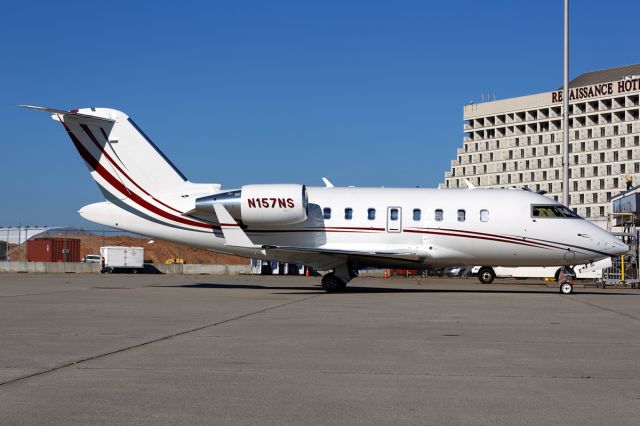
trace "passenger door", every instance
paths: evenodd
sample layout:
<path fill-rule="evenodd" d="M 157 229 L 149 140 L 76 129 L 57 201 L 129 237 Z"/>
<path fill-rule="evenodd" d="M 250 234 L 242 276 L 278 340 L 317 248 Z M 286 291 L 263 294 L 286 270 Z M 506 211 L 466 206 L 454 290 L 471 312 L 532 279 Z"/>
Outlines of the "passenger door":
<path fill-rule="evenodd" d="M 389 232 L 398 233 L 402 231 L 402 211 L 400 207 L 387 207 L 387 225 L 386 229 L 388 233 Z"/>

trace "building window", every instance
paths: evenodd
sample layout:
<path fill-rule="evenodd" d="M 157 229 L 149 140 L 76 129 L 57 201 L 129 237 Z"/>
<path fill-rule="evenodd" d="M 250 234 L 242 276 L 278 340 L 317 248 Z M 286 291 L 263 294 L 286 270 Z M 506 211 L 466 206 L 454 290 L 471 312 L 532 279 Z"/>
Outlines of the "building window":
<path fill-rule="evenodd" d="M 618 188 L 619 184 L 619 180 L 618 178 L 614 178 L 613 181 L 613 186 L 614 188 Z"/>
<path fill-rule="evenodd" d="M 527 145 L 531 145 L 531 136 L 528 136 L 527 139 Z"/>
<path fill-rule="evenodd" d="M 369 208 L 368 211 L 368 215 L 367 213 L 368 220 L 375 220 L 376 212 L 375 208 Z"/>
<path fill-rule="evenodd" d="M 606 143 L 607 149 L 610 149 L 612 146 L 612 140 L 610 139 L 606 139 Z"/>
<path fill-rule="evenodd" d="M 593 175 L 596 176 L 598 175 L 598 168 L 599 167 L 595 166 L 593 168 Z"/>
<path fill-rule="evenodd" d="M 481 209 L 483 210 L 480 210 L 480 221 L 483 222 L 488 222 L 489 220 L 489 211 L 485 209 Z"/>
<path fill-rule="evenodd" d="M 598 142 L 596 139 L 594 142 L 594 150 L 598 150 Z"/>
<path fill-rule="evenodd" d="M 457 220 L 460 222 L 464 222 L 465 220 L 465 214 L 466 214 L 464 209 L 459 209 L 457 212 Z"/>
<path fill-rule="evenodd" d="M 593 193 L 592 196 L 592 203 L 597 203 L 598 201 L 598 195 L 597 193 Z"/>
<path fill-rule="evenodd" d="M 587 136 L 588 138 L 592 138 L 592 129 L 588 129 L 587 132 Z"/>
<path fill-rule="evenodd" d="M 625 147 L 626 141 L 625 137 L 621 137 L 620 140 L 620 145 L 621 147 Z"/>
<path fill-rule="evenodd" d="M 640 146 L 640 136 L 634 136 L 634 145 L 638 146 L 639 144 Z"/>
<path fill-rule="evenodd" d="M 560 145 L 556 145 L 556 154 L 560 154 Z"/>
<path fill-rule="evenodd" d="M 600 206 L 599 208 L 600 212 L 600 216 L 603 217 L 605 215 L 604 210 L 604 206 Z"/>
<path fill-rule="evenodd" d="M 623 174 L 625 173 L 626 168 L 624 163 L 622 164 L 620 164 L 620 173 Z"/>
<path fill-rule="evenodd" d="M 441 209 L 436 209 L 435 212 L 434 217 L 435 221 L 443 221 L 443 210 Z"/>
<path fill-rule="evenodd" d="M 633 129 L 632 131 L 632 124 L 627 124 L 627 133 L 632 133 Z"/>
<path fill-rule="evenodd" d="M 605 136 L 605 129 L 606 128 L 602 127 L 600 129 L 600 136 L 603 137 Z"/>
<path fill-rule="evenodd" d="M 345 212 L 345 218 L 346 220 L 350 220 L 352 219 L 353 209 L 351 208 L 345 208 L 344 214 Z"/>
<path fill-rule="evenodd" d="M 592 162 L 592 156 L 591 154 L 587 154 L 586 160 L 587 158 L 587 164 L 591 164 Z"/>
<path fill-rule="evenodd" d="M 574 140 L 578 140 L 579 138 L 579 132 L 577 129 L 574 133 Z"/>
<path fill-rule="evenodd" d="M 323 210 L 323 218 L 328 220 L 329 219 L 331 218 L 331 208 L 327 207 L 326 206 Z"/>
<path fill-rule="evenodd" d="M 614 126 L 614 135 L 618 135 L 619 131 L 619 126 L 615 125 L 617 126 Z"/>
<path fill-rule="evenodd" d="M 604 179 L 600 179 L 599 181 L 600 187 L 600 189 L 605 189 L 605 181 Z"/>
<path fill-rule="evenodd" d="M 612 170 L 611 165 L 607 165 L 606 168 L 606 173 L 607 175 L 611 175 Z"/>
<path fill-rule="evenodd" d="M 627 150 L 627 159 L 631 160 L 633 158 L 632 151 L 633 150 Z"/>
<path fill-rule="evenodd" d="M 604 162 L 606 161 L 605 158 L 605 153 L 603 152 L 601 153 L 600 154 L 600 162 Z"/>
<path fill-rule="evenodd" d="M 592 181 L 588 180 L 586 182 L 586 188 L 587 190 L 591 190 L 591 182 Z"/>
<path fill-rule="evenodd" d="M 586 207 L 586 212 L 585 216 L 587 217 L 591 217 L 591 207 Z"/>
<path fill-rule="evenodd" d="M 421 219 L 421 210 L 419 209 L 414 209 L 413 212 L 413 220 L 416 221 L 420 221 Z"/>
<path fill-rule="evenodd" d="M 550 136 L 550 141 L 551 143 L 555 142 L 555 134 L 552 133 Z"/>
<path fill-rule="evenodd" d="M 574 181 L 573 184 L 573 191 L 578 191 L 578 181 Z"/>

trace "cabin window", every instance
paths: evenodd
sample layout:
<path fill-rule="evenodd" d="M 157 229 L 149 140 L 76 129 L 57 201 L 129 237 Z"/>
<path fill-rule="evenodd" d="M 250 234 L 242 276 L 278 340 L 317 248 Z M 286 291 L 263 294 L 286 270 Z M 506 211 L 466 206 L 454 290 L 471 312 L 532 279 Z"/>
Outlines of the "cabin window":
<path fill-rule="evenodd" d="M 489 220 L 489 211 L 485 209 L 481 209 L 483 210 L 480 210 L 480 221 L 483 222 L 488 222 Z"/>
<path fill-rule="evenodd" d="M 580 218 L 577 214 L 570 209 L 563 205 L 532 205 L 532 217 L 537 218 Z"/>
<path fill-rule="evenodd" d="M 443 210 L 441 209 L 436 209 L 435 212 L 435 221 L 442 221 L 443 219 Z"/>
<path fill-rule="evenodd" d="M 413 220 L 416 221 L 420 221 L 421 219 L 421 210 L 419 209 L 414 209 L 413 212 Z"/>
<path fill-rule="evenodd" d="M 328 220 L 329 219 L 331 218 L 331 208 L 327 207 L 326 206 L 323 210 L 323 218 Z"/>
<path fill-rule="evenodd" d="M 465 221 L 465 217 L 466 213 L 464 209 L 459 209 L 457 212 L 457 219 L 459 222 L 463 222 Z"/>
<path fill-rule="evenodd" d="M 368 220 L 375 220 L 376 212 L 377 211 L 373 208 L 369 208 L 367 214 Z"/>
<path fill-rule="evenodd" d="M 344 216 L 346 220 L 351 220 L 352 218 L 353 211 L 352 208 L 345 208 L 344 212 L 345 214 Z"/>
<path fill-rule="evenodd" d="M 392 209 L 390 209 L 390 220 L 393 221 L 397 221 L 398 219 L 398 209 L 394 208 Z"/>

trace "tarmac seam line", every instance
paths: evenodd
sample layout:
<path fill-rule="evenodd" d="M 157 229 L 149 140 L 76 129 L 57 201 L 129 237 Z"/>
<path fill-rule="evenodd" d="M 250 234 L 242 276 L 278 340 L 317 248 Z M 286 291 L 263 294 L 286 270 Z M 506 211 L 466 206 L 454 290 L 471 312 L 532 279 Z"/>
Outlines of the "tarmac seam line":
<path fill-rule="evenodd" d="M 79 289 L 77 290 L 68 290 L 49 292 L 35 293 L 31 293 L 15 295 L 10 295 L 0 296 L 0 299 L 5 298 L 25 297 L 28 296 L 44 295 L 59 294 L 65 293 L 80 292 L 85 292 L 91 290 L 89 289 Z"/>
<path fill-rule="evenodd" d="M 604 307 L 590 302 L 579 300 L 576 299 L 568 296 L 567 300 L 569 300 L 573 302 L 579 303 L 597 308 L 598 309 L 617 314 L 622 316 L 636 321 L 640 321 L 640 318 L 637 317 L 632 315 L 609 308 Z"/>
<path fill-rule="evenodd" d="M 296 303 L 301 302 L 324 295 L 326 293 L 319 293 L 303 298 L 291 301 L 244 314 L 195 328 L 174 333 L 140 343 L 115 350 L 87 357 L 61 365 L 37 372 L 5 381 L 0 383 L 0 387 L 12 384 L 43 375 L 54 372 L 90 361 L 100 359 L 109 356 L 138 348 L 195 332 L 252 316 L 270 311 Z"/>

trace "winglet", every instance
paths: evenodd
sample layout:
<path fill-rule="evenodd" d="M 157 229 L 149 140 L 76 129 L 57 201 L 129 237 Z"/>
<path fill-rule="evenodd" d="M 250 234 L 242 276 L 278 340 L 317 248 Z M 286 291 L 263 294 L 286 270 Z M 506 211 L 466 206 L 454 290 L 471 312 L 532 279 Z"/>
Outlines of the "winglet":
<path fill-rule="evenodd" d="M 223 205 L 219 204 L 213 204 L 214 209 L 216 214 L 225 239 L 225 245 L 230 246 L 250 248 L 259 248 L 260 246 L 254 244 L 248 237 L 237 222 L 233 218 Z"/>
<path fill-rule="evenodd" d="M 331 188 L 335 186 L 325 177 L 322 177 L 322 179 L 324 183 L 327 188 Z"/>

